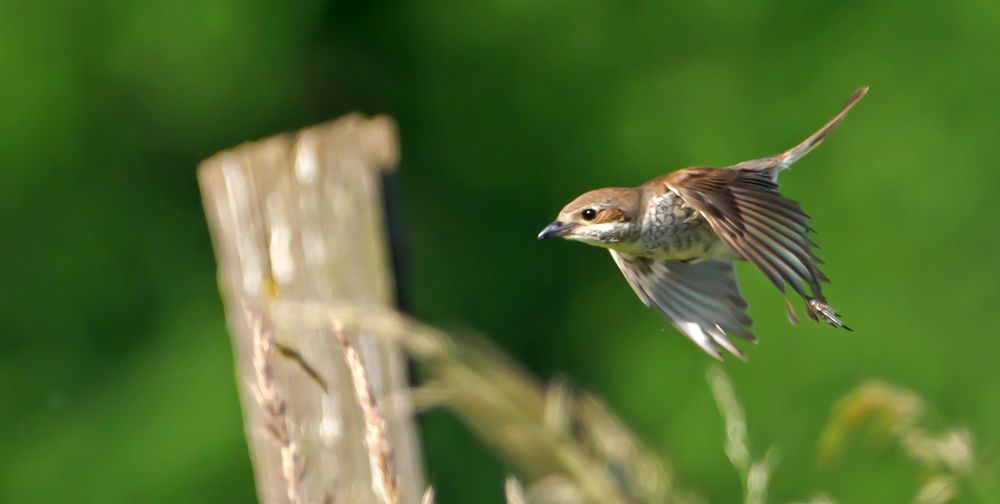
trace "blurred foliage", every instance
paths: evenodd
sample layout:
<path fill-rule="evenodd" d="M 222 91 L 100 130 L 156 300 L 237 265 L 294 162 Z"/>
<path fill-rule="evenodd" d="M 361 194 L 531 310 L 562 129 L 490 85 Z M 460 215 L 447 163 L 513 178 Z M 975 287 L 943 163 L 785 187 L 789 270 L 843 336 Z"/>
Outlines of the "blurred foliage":
<path fill-rule="evenodd" d="M 951 502 L 963 492 L 970 493 L 979 502 L 1000 502 L 1000 488 L 997 469 L 993 463 L 985 464 L 976 454 L 977 449 L 972 433 L 965 427 L 932 428 L 928 405 L 918 394 L 903 388 L 872 380 L 865 383 L 837 402 L 832 417 L 820 436 L 819 453 L 821 460 L 829 463 L 840 457 L 852 433 L 867 426 L 869 439 L 877 445 L 897 444 L 907 458 L 921 470 L 921 483 L 913 501 L 918 504 L 937 504 Z"/>
<path fill-rule="evenodd" d="M 782 447 L 782 460 L 767 490 L 773 500 L 787 501 L 819 488 L 840 502 L 899 502 L 912 498 L 919 469 L 896 457 L 852 451 L 834 469 L 815 466 L 815 441 L 835 399 L 860 379 L 875 375 L 919 391 L 943 416 L 976 431 L 979 453 L 995 453 L 1000 442 L 1000 376 L 992 372 L 999 345 L 997 209 L 1000 79 L 1000 3 L 983 0 L 926 3 L 838 1 L 659 2 L 527 1 L 278 2 L 273 0 L 30 2 L 0 1 L 0 227 L 3 231 L 0 382 L 0 483 L 9 502 L 247 502 L 254 497 L 211 253 L 194 176 L 197 161 L 233 144 L 325 120 L 353 110 L 390 113 L 399 120 L 403 143 L 402 186 L 411 247 L 410 286 L 417 316 L 437 324 L 460 322 L 478 328 L 543 379 L 559 374 L 603 397 L 650 446 L 671 456 L 681 485 L 702 490 L 712 502 L 734 502 L 742 487 L 718 444 L 722 424 L 702 375 L 707 358 L 634 297 L 605 253 L 575 244 L 535 242 L 535 234 L 568 199 L 593 186 L 632 185 L 684 165 L 729 163 L 781 151 L 821 124 L 859 84 L 873 90 L 828 142 L 782 177 L 784 189 L 812 215 L 832 283 L 828 296 L 857 333 L 847 334 L 814 324 L 788 326 L 780 298 L 757 271 L 741 266 L 741 282 L 762 342 L 748 351 L 750 363 L 726 362 L 756 437 Z M 440 502 L 498 502 L 506 468 L 449 415 L 432 412 L 421 423 L 429 476 Z"/>
<path fill-rule="evenodd" d="M 767 502 L 767 489 L 771 476 L 777 465 L 777 455 L 773 448 L 768 449 L 760 460 L 753 461 L 749 433 L 744 410 L 734 390 L 729 376 L 719 367 L 713 366 L 708 369 L 707 378 L 714 398 L 725 425 L 724 451 L 739 475 L 743 489 L 743 503 L 748 504 L 763 504 Z"/>

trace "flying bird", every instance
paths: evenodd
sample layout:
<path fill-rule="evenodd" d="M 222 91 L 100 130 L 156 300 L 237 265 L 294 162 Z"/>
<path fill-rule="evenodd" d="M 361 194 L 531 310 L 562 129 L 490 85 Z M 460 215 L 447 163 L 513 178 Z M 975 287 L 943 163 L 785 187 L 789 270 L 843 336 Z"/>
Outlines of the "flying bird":
<path fill-rule="evenodd" d="M 806 311 L 811 319 L 849 330 L 824 296 L 820 284 L 829 280 L 817 267 L 822 263 L 813 253 L 815 245 L 810 239 L 809 217 L 798 203 L 781 195 L 777 181 L 779 174 L 819 145 L 869 89 L 859 88 L 835 116 L 801 143 L 782 153 L 721 168 L 693 167 L 677 170 L 632 188 L 603 188 L 584 193 L 562 208 L 556 220 L 539 232 L 538 239 L 558 237 L 608 249 L 635 294 L 648 306 L 654 306 L 682 333 L 713 357 L 721 359 L 723 349 L 744 360 L 744 355 L 729 338 L 732 334 L 755 343 L 746 302 L 741 295 L 734 272 L 734 260 L 748 260 L 784 294 L 786 283 L 804 300 Z M 793 325 L 798 320 L 786 297 L 788 316 Z"/>

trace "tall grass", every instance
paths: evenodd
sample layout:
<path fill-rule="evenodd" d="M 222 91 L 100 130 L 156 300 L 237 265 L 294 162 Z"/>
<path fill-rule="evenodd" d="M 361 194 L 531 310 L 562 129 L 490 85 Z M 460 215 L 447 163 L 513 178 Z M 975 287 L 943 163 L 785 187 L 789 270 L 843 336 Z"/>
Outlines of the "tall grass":
<path fill-rule="evenodd" d="M 899 447 L 909 461 L 921 469 L 923 475 L 912 502 L 920 504 L 940 504 L 954 501 L 964 493 L 980 502 L 1000 502 L 1000 494 L 998 490 L 996 468 L 985 465 L 975 453 L 974 437 L 969 429 L 963 426 L 932 427 L 933 408 L 918 394 L 905 388 L 877 380 L 870 380 L 863 383 L 836 403 L 830 419 L 819 440 L 819 461 L 829 464 L 839 458 L 852 435 L 860 431 L 867 431 L 868 438 L 879 441 L 879 445 L 893 444 Z"/>
<path fill-rule="evenodd" d="M 284 331 L 337 327 L 342 331 L 361 330 L 398 343 L 416 362 L 424 379 L 411 393 L 418 412 L 433 408 L 448 408 L 515 470 L 518 477 L 509 477 L 504 486 L 507 503 L 684 503 L 705 501 L 697 493 L 678 486 L 670 461 L 648 449 L 595 394 L 572 390 L 563 380 L 543 385 L 481 337 L 451 335 L 387 309 L 277 302 L 273 311 L 277 328 Z M 925 469 L 925 477 L 915 483 L 913 503 L 939 504 L 952 502 L 965 492 L 982 502 L 1000 502 L 994 476 L 976 456 L 972 433 L 960 426 L 934 430 L 925 425 L 930 406 L 918 395 L 903 388 L 870 380 L 834 403 L 830 420 L 818 439 L 819 459 L 828 464 L 836 460 L 854 433 L 867 427 L 870 435 L 881 436 L 901 446 L 910 461 Z M 705 375 L 725 425 L 721 446 L 741 479 L 744 504 L 766 504 L 769 482 L 779 475 L 777 448 L 769 447 L 759 456 L 753 451 L 747 418 L 731 380 L 721 367 L 711 366 Z M 833 497 L 820 493 L 798 504 L 824 504 L 836 502 Z M 433 491 L 428 489 L 422 502 L 434 502 Z"/>

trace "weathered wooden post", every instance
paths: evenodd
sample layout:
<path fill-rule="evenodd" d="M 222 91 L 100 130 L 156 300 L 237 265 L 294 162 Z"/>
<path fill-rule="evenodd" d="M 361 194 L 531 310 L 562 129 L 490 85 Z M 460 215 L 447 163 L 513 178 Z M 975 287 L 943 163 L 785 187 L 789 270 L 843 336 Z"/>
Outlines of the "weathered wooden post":
<path fill-rule="evenodd" d="M 275 333 L 270 314 L 274 301 L 377 307 L 393 305 L 394 289 L 382 204 L 381 177 L 398 163 L 398 143 L 395 125 L 390 118 L 352 115 L 289 135 L 277 136 L 224 151 L 203 162 L 197 172 L 219 267 L 219 279 L 234 349 L 240 394 L 259 498 L 262 503 L 303 502 L 383 502 L 372 490 L 372 472 L 365 440 L 366 426 L 339 343 L 329 330 L 306 330 Z M 392 342 L 361 334 L 350 335 L 354 346 L 358 349 L 384 416 L 402 503 L 417 503 L 424 488 L 418 442 L 411 416 L 404 358 Z"/>

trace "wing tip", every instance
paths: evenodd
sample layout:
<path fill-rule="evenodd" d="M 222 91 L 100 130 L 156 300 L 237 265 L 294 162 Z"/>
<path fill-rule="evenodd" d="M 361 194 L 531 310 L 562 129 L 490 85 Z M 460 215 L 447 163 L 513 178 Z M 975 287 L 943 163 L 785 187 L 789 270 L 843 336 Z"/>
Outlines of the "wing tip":
<path fill-rule="evenodd" d="M 730 354 L 746 364 L 748 360 L 746 356 L 727 336 L 727 332 L 718 324 L 713 327 L 707 328 L 695 322 L 684 322 L 680 324 L 679 329 L 693 341 L 697 344 L 696 345 L 715 359 L 720 362 L 724 362 L 724 353 L 719 349 L 724 349 Z"/>
<path fill-rule="evenodd" d="M 718 334 L 713 334 L 712 337 L 716 344 L 723 347 L 731 354 L 746 364 L 747 360 L 745 355 L 736 345 L 727 338 L 725 332 L 717 326 Z"/>
<path fill-rule="evenodd" d="M 817 298 L 807 299 L 807 312 L 812 320 L 825 322 L 830 325 L 837 328 L 842 328 L 850 332 L 854 332 L 854 330 L 845 324 L 840 317 L 839 313 L 836 312 L 831 305 L 820 299 Z"/>

